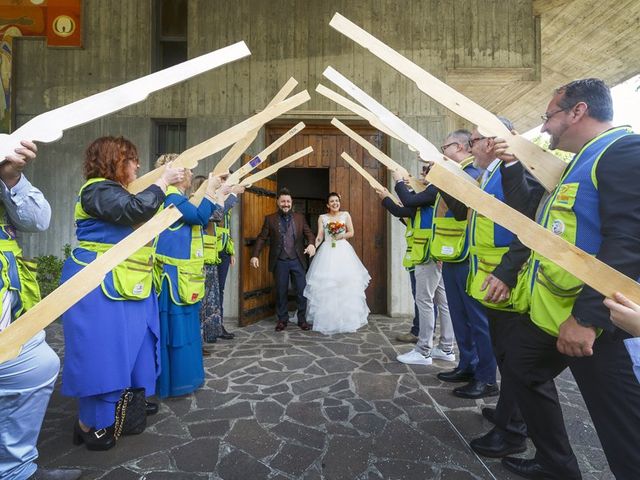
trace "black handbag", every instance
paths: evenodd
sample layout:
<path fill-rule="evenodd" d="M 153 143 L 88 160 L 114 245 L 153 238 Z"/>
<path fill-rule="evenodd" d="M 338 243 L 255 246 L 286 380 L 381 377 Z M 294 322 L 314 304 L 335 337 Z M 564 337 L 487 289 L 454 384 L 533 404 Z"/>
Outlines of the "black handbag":
<path fill-rule="evenodd" d="M 146 427 L 146 397 L 144 388 L 126 388 L 123 392 L 121 397 L 116 404 L 115 427 L 114 435 L 116 439 L 123 435 L 133 435 L 142 433 Z"/>

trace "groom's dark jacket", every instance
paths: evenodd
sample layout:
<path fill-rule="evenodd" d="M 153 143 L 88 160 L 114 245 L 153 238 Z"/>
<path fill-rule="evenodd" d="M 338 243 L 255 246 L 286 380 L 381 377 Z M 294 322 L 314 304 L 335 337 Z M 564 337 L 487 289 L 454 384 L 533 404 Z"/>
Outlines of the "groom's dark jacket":
<path fill-rule="evenodd" d="M 269 262 L 269 271 L 274 271 L 278 259 L 283 248 L 283 243 L 280 231 L 280 215 L 279 212 L 266 216 L 260 233 L 257 238 L 252 253 L 252 257 L 258 257 L 267 241 L 270 241 Z M 291 212 L 294 236 L 294 246 L 297 257 L 305 269 L 307 268 L 307 259 L 304 253 L 305 244 L 315 244 L 315 237 L 303 215 L 299 213 Z"/>

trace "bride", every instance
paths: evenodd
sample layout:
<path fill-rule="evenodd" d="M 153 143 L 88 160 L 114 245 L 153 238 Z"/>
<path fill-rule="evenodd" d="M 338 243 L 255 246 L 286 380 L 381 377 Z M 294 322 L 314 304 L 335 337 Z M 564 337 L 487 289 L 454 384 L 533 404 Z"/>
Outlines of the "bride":
<path fill-rule="evenodd" d="M 304 295 L 308 300 L 307 311 L 307 321 L 313 323 L 313 330 L 326 334 L 353 332 L 367 323 L 368 309 L 364 292 L 370 281 L 368 272 L 347 240 L 355 235 L 349 212 L 340 212 L 340 196 L 333 191 L 327 198 L 328 213 L 321 215 L 318 220 L 318 234 L 315 241 L 317 252 L 307 273 Z"/>

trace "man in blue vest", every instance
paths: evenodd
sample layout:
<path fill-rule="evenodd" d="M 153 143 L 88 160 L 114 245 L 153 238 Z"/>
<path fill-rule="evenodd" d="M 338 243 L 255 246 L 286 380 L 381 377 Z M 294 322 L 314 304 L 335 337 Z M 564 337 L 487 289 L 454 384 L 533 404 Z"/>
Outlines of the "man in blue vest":
<path fill-rule="evenodd" d="M 47 406 L 54 387 L 60 364 L 58 357 L 45 341 L 45 332 L 41 331 L 25 344 L 19 356 L 0 365 L 0 479 L 30 480 L 75 480 L 81 476 L 81 470 L 42 469 L 34 463 L 38 457 L 36 444 Z M 23 148 L 16 149 L 15 155 L 9 156 L 0 165 L 0 193 L 2 244 L 15 243 L 15 230 L 34 232 L 46 230 L 49 225 L 51 209 L 43 194 L 28 181 L 22 172 L 26 165 L 36 157 L 37 147 L 31 142 L 22 142 Z M 12 283 L 11 288 L 2 281 L 0 331 L 7 327 L 15 317 L 15 311 L 20 309 L 22 285 Z M 2 268 L 15 267 L 15 258 L 11 252 L 2 250 Z"/>
<path fill-rule="evenodd" d="M 483 409 L 483 413 L 495 426 L 485 435 L 470 442 L 472 449 L 480 455 L 497 458 L 525 451 L 527 429 L 520 413 L 512 385 L 504 376 L 508 348 L 511 343 L 515 325 L 528 321 L 528 317 L 517 312 L 512 301 L 512 293 L 517 283 L 518 275 L 528 258 L 529 250 L 512 233 L 488 219 L 472 211 L 469 227 L 470 249 L 470 273 L 467 289 L 468 294 L 486 306 L 492 343 L 497 365 L 502 376 L 500 396 L 495 410 Z M 532 182 L 532 187 L 526 198 L 511 198 L 503 186 L 504 178 L 513 175 L 515 162 L 502 162 L 496 138 L 483 136 L 475 127 L 469 142 L 474 159 L 474 166 L 482 172 L 479 181 L 483 190 L 531 218 L 535 216 L 536 207 L 543 193 L 542 187 L 530 177 L 524 180 Z M 458 220 L 467 219 L 467 206 L 443 193 L 443 197 Z M 507 118 L 499 118 L 511 132 L 513 126 Z M 544 382 L 543 389 L 553 390 L 553 382 Z"/>
<path fill-rule="evenodd" d="M 569 367 L 582 393 L 611 469 L 617 479 L 640 479 L 640 386 L 634 377 L 633 366 L 623 341 L 631 336 L 612 324 L 602 295 L 548 260 L 534 253 L 530 260 L 527 281 L 530 297 L 530 321 L 517 323 L 507 357 L 505 376 L 512 384 L 537 452 L 534 459 L 503 458 L 503 466 L 526 478 L 580 479 L 581 475 L 567 436 L 557 391 L 542 390 L 541 386 Z M 640 190 L 637 179 L 640 155 L 640 138 L 627 127 L 612 127 L 613 109 L 610 91 L 600 79 L 585 79 L 572 82 L 556 90 L 544 114 L 542 131 L 551 135 L 550 148 L 577 153 L 566 169 L 556 189 L 546 201 L 538 216 L 538 223 L 631 278 L 640 278 Z M 516 178 L 508 188 L 515 192 L 527 186 Z"/>

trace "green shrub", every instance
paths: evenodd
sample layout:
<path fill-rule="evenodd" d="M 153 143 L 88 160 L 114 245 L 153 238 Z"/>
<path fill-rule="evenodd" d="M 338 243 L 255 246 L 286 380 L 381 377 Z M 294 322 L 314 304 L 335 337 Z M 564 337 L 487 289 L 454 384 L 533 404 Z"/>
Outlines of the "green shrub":
<path fill-rule="evenodd" d="M 43 299 L 45 297 L 50 293 L 59 285 L 63 263 L 71 254 L 71 244 L 65 244 L 63 248 L 63 258 L 56 257 L 55 255 L 43 255 L 35 258 L 37 265 L 37 278 L 41 293 Z"/>

